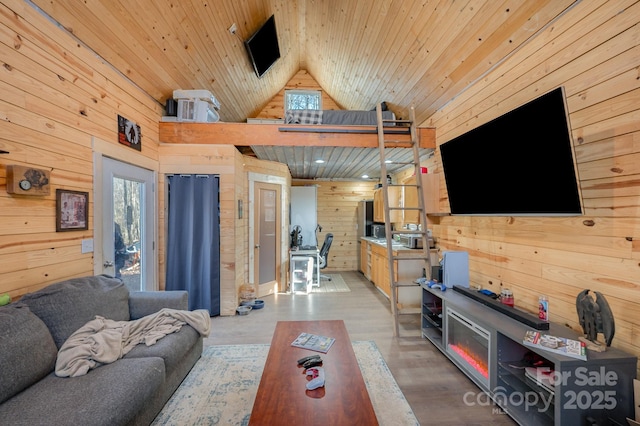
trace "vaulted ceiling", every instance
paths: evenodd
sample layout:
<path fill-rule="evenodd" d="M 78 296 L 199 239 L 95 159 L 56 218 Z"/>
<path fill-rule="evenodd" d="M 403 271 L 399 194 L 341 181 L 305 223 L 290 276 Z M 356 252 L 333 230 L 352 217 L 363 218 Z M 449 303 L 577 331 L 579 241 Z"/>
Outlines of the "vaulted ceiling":
<path fill-rule="evenodd" d="M 416 122 L 428 126 L 429 117 L 519 48 L 572 4 L 570 0 L 224 0 L 96 0 L 80 2 L 76 0 L 31 0 L 39 8 L 160 103 L 171 97 L 174 89 L 206 89 L 211 91 L 221 103 L 221 120 L 231 122 L 243 122 L 249 117 L 255 117 L 300 69 L 306 70 L 335 102 L 344 109 L 368 110 L 384 100 L 398 116 L 407 117 L 410 106 L 415 106 Z M 282 58 L 260 80 L 255 74 L 243 44 L 273 13 L 275 17 Z M 237 29 L 233 35 L 229 30 L 234 23 Z"/>

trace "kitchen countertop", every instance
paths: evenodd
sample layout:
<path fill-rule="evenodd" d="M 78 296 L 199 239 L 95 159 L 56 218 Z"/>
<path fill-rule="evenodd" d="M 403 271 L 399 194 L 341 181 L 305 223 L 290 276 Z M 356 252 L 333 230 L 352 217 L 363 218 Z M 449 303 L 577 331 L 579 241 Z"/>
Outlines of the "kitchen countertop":
<path fill-rule="evenodd" d="M 365 240 L 371 243 L 376 244 L 382 246 L 386 248 L 387 246 L 387 242 L 386 238 L 361 237 L 362 240 Z M 395 250 L 421 251 L 421 249 L 410 249 L 401 244 L 397 243 L 398 242 L 393 242 L 392 247 Z"/>

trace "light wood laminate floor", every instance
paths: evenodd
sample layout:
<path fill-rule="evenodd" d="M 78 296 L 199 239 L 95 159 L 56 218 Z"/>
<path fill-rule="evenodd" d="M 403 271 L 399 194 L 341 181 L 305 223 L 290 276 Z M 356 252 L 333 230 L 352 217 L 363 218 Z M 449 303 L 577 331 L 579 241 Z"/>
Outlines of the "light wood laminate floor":
<path fill-rule="evenodd" d="M 218 345 L 270 343 L 275 329 L 276 322 L 282 320 L 315 320 L 342 319 L 352 340 L 372 340 L 376 343 L 395 379 L 412 408 L 421 425 L 514 425 L 513 420 L 496 406 L 461 372 L 428 341 L 420 337 L 420 322 L 418 314 L 401 316 L 401 337 L 394 337 L 392 316 L 388 299 L 358 272 L 340 272 L 351 291 L 342 293 L 278 294 L 264 297 L 265 305 L 263 309 L 256 310 L 245 316 L 221 317 L 212 317 L 212 331 L 204 345 Z"/>

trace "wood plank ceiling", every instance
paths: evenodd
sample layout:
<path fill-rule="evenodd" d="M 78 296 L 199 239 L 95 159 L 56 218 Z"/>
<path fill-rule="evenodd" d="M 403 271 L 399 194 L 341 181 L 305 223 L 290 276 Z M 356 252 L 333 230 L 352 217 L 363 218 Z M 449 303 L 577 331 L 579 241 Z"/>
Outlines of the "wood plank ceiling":
<path fill-rule="evenodd" d="M 410 106 L 415 106 L 417 122 L 429 127 L 429 117 L 529 40 L 573 4 L 573 0 L 220 0 L 96 0 L 80 2 L 76 0 L 30 0 L 39 8 L 163 105 L 176 89 L 208 89 L 221 103 L 221 120 L 231 122 L 243 122 L 249 117 L 255 117 L 300 69 L 307 71 L 342 109 L 369 110 L 383 100 L 399 117 L 407 117 Z M 296 158 L 314 158 L 312 148 L 298 152 L 279 153 L 276 147 L 262 158 L 285 157 L 278 161 L 289 162 L 293 177 L 353 178 L 363 171 L 350 164 L 370 159 L 366 152 L 332 152 L 345 164 L 329 167 L 295 163 Z M 267 74 L 257 79 L 243 44 L 271 14 L 275 15 L 281 53 L 281 58 Z M 229 30 L 233 23 L 238 28 L 234 35 Z"/>

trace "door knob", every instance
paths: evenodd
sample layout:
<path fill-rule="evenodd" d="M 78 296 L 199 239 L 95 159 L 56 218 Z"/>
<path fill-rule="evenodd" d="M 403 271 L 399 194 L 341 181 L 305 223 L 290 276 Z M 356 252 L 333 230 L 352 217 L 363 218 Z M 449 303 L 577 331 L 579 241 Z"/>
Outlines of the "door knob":
<path fill-rule="evenodd" d="M 256 244 L 255 247 L 257 249 L 261 248 L 260 247 L 260 244 Z"/>
<path fill-rule="evenodd" d="M 108 260 L 103 263 L 103 267 L 105 267 L 105 268 L 114 266 L 114 263 L 111 261 Z"/>

